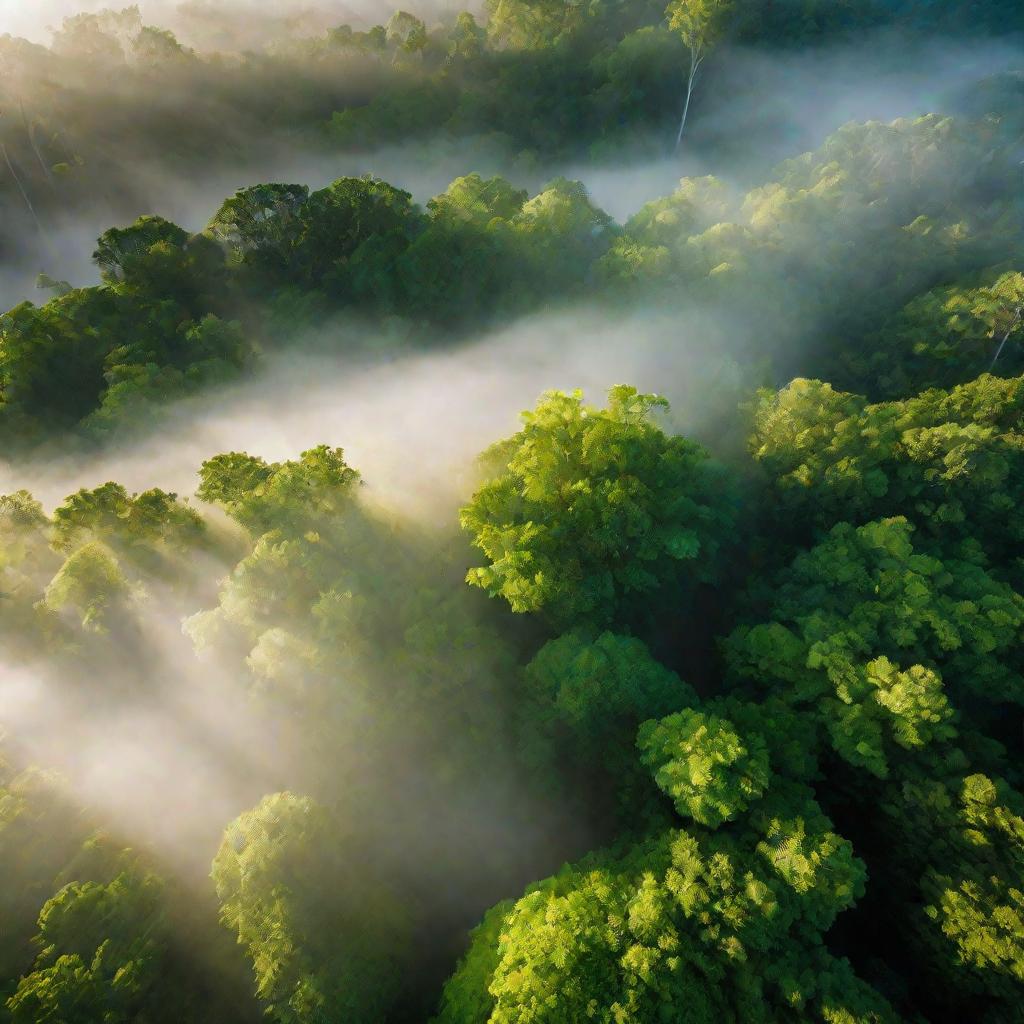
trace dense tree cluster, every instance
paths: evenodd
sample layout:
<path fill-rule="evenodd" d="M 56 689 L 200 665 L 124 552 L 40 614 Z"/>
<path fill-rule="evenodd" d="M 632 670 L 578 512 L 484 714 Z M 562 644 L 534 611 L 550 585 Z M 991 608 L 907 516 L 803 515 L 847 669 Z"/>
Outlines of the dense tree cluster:
<path fill-rule="evenodd" d="M 93 257 L 103 283 L 85 289 L 50 280 L 54 298 L 0 315 L 0 445 L 24 460 L 131 442 L 161 405 L 235 379 L 334 317 L 358 318 L 399 345 L 427 347 L 557 305 L 678 313 L 698 305 L 744 326 L 720 353 L 742 365 L 743 404 L 727 413 L 744 445 L 679 435 L 666 398 L 620 383 L 603 396 L 547 390 L 513 433 L 486 449 L 444 526 L 411 507 L 384 509 L 335 438 L 274 462 L 253 451 L 206 452 L 192 496 L 101 481 L 48 508 L 25 489 L 0 498 L 0 1024 L 412 1024 L 653 1024 L 666 1021 L 854 1024 L 1024 1022 L 1024 271 L 1019 86 L 1010 76 L 975 89 L 969 115 L 848 125 L 753 189 L 694 177 L 617 225 L 576 181 L 557 178 L 531 195 L 503 178 L 467 173 L 424 205 L 379 177 L 342 177 L 321 189 L 275 181 L 237 189 L 196 235 L 154 214 L 102 234 Z M 276 114 L 345 145 L 372 146 L 407 133 L 498 131 L 555 150 L 677 119 L 711 57 L 738 40 L 776 48 L 887 24 L 1018 30 L 1018 3 L 761 3 L 504 0 L 437 25 L 400 10 L 383 25 L 282 40 L 275 51 L 213 61 L 143 23 L 137 8 L 68 18 L 50 51 L 0 39 L 21 74 L 118 67 L 126 76 L 246 91 L 304 62 L 310 70 L 281 94 Z M 154 715 L 186 780 L 128 776 L 161 752 Z M 34 112 L 19 127 L 44 179 L 77 172 L 51 166 Z M 109 742 L 117 783 L 88 759 Z M 323 84 L 342 55 L 357 70 L 331 88 Z M 27 155 L 0 149 L 15 182 Z M 113 743 L 126 729 L 143 752 Z"/>
<path fill-rule="evenodd" d="M 435 344 L 470 330 L 583 297 L 646 309 L 653 302 L 718 304 L 762 327 L 764 344 L 754 352 L 738 338 L 726 354 L 747 364 L 770 359 L 781 376 L 810 364 L 859 390 L 908 395 L 907 381 L 949 387 L 989 370 L 1013 371 L 1020 359 L 1022 285 L 1019 266 L 1024 225 L 1016 138 L 1003 121 L 966 121 L 931 116 L 911 121 L 845 126 L 818 149 L 780 167 L 779 179 L 739 196 L 714 178 L 684 179 L 674 194 L 649 203 L 620 227 L 592 203 L 581 183 L 557 178 L 532 197 L 502 179 L 467 174 L 420 209 L 409 194 L 376 178 L 343 178 L 318 191 L 296 184 L 263 184 L 242 189 L 223 203 L 202 233 L 194 236 L 153 215 L 103 234 L 93 257 L 105 280 L 99 287 L 69 288 L 42 305 L 23 303 L 0 317 L 0 434 L 11 446 L 39 441 L 68 428 L 93 439 L 147 419 L 154 405 L 245 374 L 264 352 L 295 341 L 338 314 L 391 318 L 405 344 Z"/>

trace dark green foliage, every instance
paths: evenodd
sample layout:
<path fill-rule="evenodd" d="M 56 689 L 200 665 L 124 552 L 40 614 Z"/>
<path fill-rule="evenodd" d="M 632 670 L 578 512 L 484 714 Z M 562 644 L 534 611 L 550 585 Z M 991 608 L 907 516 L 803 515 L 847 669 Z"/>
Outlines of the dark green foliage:
<path fill-rule="evenodd" d="M 903 395 L 925 385 L 943 387 L 968 381 L 987 370 L 1006 377 L 1020 372 L 1024 362 L 1020 340 L 1024 337 L 1024 275 L 1012 272 L 1000 275 L 986 285 L 970 288 L 954 285 L 936 289 L 917 297 L 865 342 L 866 353 L 845 351 L 840 355 L 847 376 L 853 376 L 857 386 L 886 397 Z"/>

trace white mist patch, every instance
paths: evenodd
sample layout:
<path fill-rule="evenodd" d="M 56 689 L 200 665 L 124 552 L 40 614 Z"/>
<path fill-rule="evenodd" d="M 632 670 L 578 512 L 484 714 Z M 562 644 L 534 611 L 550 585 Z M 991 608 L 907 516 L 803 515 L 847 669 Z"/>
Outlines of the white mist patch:
<path fill-rule="evenodd" d="M 347 461 L 362 473 L 370 495 L 394 511 L 421 519 L 439 516 L 453 523 L 458 501 L 471 491 L 476 456 L 490 443 L 517 430 L 519 411 L 532 407 L 544 390 L 583 388 L 589 401 L 602 405 L 607 388 L 622 382 L 666 396 L 673 404 L 673 426 L 696 433 L 723 408 L 733 410 L 742 385 L 735 363 L 720 354 L 724 340 L 742 329 L 719 313 L 619 317 L 590 310 L 534 317 L 459 348 L 438 353 L 409 355 L 370 365 L 351 358 L 287 352 L 273 359 L 254 380 L 177 404 L 162 417 L 158 429 L 131 444 L 94 455 L 19 464 L 0 463 L 0 494 L 25 487 L 50 508 L 75 490 L 115 480 L 135 491 L 158 486 L 186 496 L 194 491 L 201 462 L 223 451 L 246 451 L 273 461 L 291 458 L 320 443 L 345 448 Z"/>
<path fill-rule="evenodd" d="M 386 22 L 396 8 L 386 0 L 275 0 L 273 5 L 257 0 L 137 0 L 145 23 L 174 30 L 187 45 L 212 48 L 239 49 L 258 47 L 270 42 L 284 29 L 295 36 L 316 35 L 342 24 L 361 26 Z M 126 0 L 0 0 L 0 34 L 8 33 L 45 44 L 67 16 L 129 6 Z M 443 0 L 407 0 L 406 9 L 428 19 L 446 12 L 480 8 L 480 3 L 450 3 Z"/>
<path fill-rule="evenodd" d="M 269 745 L 267 727 L 239 681 L 215 666 L 197 661 L 176 620 L 162 620 L 158 606 L 147 605 L 140 624 L 146 645 L 145 660 L 133 660 L 127 651 L 123 664 L 102 678 L 67 667 L 0 665 L 0 733 L 6 732 L 19 762 L 56 769 L 70 797 L 92 812 L 99 824 L 132 841 L 153 848 L 167 864 L 180 871 L 204 874 L 219 842 L 224 825 L 276 787 L 285 776 L 285 752 Z"/>

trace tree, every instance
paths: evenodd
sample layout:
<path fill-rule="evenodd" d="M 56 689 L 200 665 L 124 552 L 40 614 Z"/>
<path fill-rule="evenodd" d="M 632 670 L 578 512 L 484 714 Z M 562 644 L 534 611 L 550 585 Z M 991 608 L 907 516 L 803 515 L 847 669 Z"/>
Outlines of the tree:
<path fill-rule="evenodd" d="M 1024 535 L 1021 447 L 1020 378 L 1000 379 L 986 375 L 947 392 L 932 390 L 904 401 L 870 404 L 863 397 L 839 392 L 823 382 L 797 379 L 778 393 L 764 392 L 755 409 L 751 447 L 772 492 L 771 514 L 775 539 L 822 535 L 839 521 L 861 524 L 879 518 L 899 516 L 908 519 L 943 557 L 953 540 L 979 543 L 996 571 L 1020 586 L 1015 560 Z"/>
<path fill-rule="evenodd" d="M 821 718 L 834 751 L 845 760 L 882 778 L 914 755 L 957 737 L 957 721 L 985 723 L 989 708 L 1024 702 L 1024 679 L 1013 653 L 1024 628 L 1024 599 L 973 561 L 930 557 L 916 550 L 908 521 L 893 518 L 856 527 L 838 524 L 820 545 L 802 555 L 770 585 L 770 622 L 738 627 L 725 644 L 734 675 L 773 690 L 784 683 L 783 699 Z"/>
<path fill-rule="evenodd" d="M 339 832 L 323 809 L 310 800 L 287 792 L 268 796 L 229 826 L 212 868 L 223 923 L 236 934 L 253 963 L 257 992 L 273 1019 L 284 1024 L 369 1024 L 381 1020 L 397 994 L 406 921 L 403 907 L 376 876 L 372 863 L 359 853 L 357 844 Z"/>
<path fill-rule="evenodd" d="M 737 733 L 730 721 L 688 708 L 658 721 L 647 721 L 640 729 L 637 740 L 643 762 L 652 772 L 655 782 L 671 798 L 680 814 L 712 828 L 735 818 L 765 792 L 770 778 L 768 748 L 763 739 L 755 732 L 748 739 Z"/>
<path fill-rule="evenodd" d="M 681 144 L 687 121 L 694 87 L 698 73 L 709 52 L 715 47 L 726 32 L 732 11 L 732 0 L 672 0 L 666 11 L 670 28 L 680 35 L 690 54 L 690 65 L 687 81 L 685 102 L 676 141 L 677 151 Z"/>
<path fill-rule="evenodd" d="M 428 38 L 425 25 L 422 20 L 407 12 L 399 10 L 392 15 L 385 28 L 388 41 L 397 44 L 401 51 L 408 55 L 421 54 L 428 44 Z"/>
<path fill-rule="evenodd" d="M 901 398 L 927 387 L 948 387 L 970 381 L 985 371 L 1012 377 L 1022 366 L 1019 342 L 1024 333 L 1024 275 L 1010 271 L 981 286 L 948 285 L 920 294 L 857 346 L 844 346 L 837 354 L 837 368 L 843 380 L 852 379 L 854 386 L 884 397 Z"/>
<path fill-rule="evenodd" d="M 613 808 L 622 822 L 640 821 L 650 809 L 633 738 L 640 723 L 699 703 L 695 690 L 654 659 L 641 640 L 606 632 L 595 636 L 585 632 L 572 632 L 546 643 L 525 668 L 523 694 L 516 707 L 520 752 L 526 764 L 538 773 L 539 780 L 547 789 L 559 784 L 558 769 L 562 770 L 574 792 L 580 792 L 598 804 L 618 804 Z"/>
<path fill-rule="evenodd" d="M 102 633 L 109 631 L 109 623 L 124 611 L 130 597 L 130 587 L 114 554 L 100 542 L 93 542 L 83 546 L 70 555 L 46 589 L 44 601 L 47 608 L 56 613 L 67 611 L 78 617 L 82 628 Z"/>
<path fill-rule="evenodd" d="M 272 530 L 285 530 L 288 534 L 301 536 L 334 518 L 352 504 L 354 488 L 360 483 L 360 474 L 346 464 L 343 450 L 322 445 L 302 453 L 300 459 L 268 464 L 261 458 L 241 453 L 228 453 L 205 461 L 200 472 L 201 484 L 196 493 L 201 499 L 223 505 L 230 515 L 257 536 Z"/>
<path fill-rule="evenodd" d="M 679 587 L 715 577 L 718 552 L 734 514 L 724 473 L 697 444 L 667 435 L 650 420 L 654 411 L 668 407 L 665 400 L 621 384 L 610 391 L 606 410 L 584 406 L 581 393 L 552 392 L 543 397 L 535 411 L 522 413 L 524 428 L 484 456 L 493 468 L 492 476 L 461 512 L 461 523 L 489 560 L 489 565 L 470 570 L 466 581 L 508 601 L 514 612 L 543 611 L 558 625 L 606 624 L 626 618 L 639 598 L 665 587 Z"/>
<path fill-rule="evenodd" d="M 486 29 L 478 25 L 475 16 L 467 10 L 458 14 L 454 24 L 448 34 L 448 55 L 447 59 L 449 63 L 462 62 L 468 63 L 478 60 L 483 53 L 486 40 Z"/>
<path fill-rule="evenodd" d="M 841 911 L 853 905 L 863 892 L 865 868 L 804 791 L 782 787 L 776 796 L 768 795 L 739 830 L 673 829 L 637 844 L 598 852 L 531 887 L 517 903 L 496 907 L 473 936 L 473 944 L 445 989 L 438 1024 L 517 1024 L 583 1020 L 628 1024 L 680 1018 L 702 1022 L 804 1020 L 878 1022 L 897 1020 L 883 998 L 824 948 L 822 937 Z"/>
<path fill-rule="evenodd" d="M 289 258 L 290 246 L 299 233 L 298 213 L 309 197 L 309 187 L 293 184 L 263 184 L 239 190 L 224 202 L 206 227 L 207 233 L 226 247 L 232 259 L 237 262 L 247 261 L 279 271 Z"/>
<path fill-rule="evenodd" d="M 38 948 L 31 943 L 40 912 L 47 900 L 60 886 L 59 878 L 86 838 L 88 826 L 81 813 L 63 796 L 63 781 L 55 774 L 35 769 L 22 772 L 8 779 L 0 777 L 0 868 L 5 882 L 0 889 L 0 911 L 4 924 L 0 941 L 0 993 L 6 991 L 9 984 L 29 972 Z"/>
<path fill-rule="evenodd" d="M 371 176 L 342 178 L 311 194 L 297 213 L 300 231 L 294 246 L 292 272 L 297 272 L 308 286 L 321 287 L 359 301 L 373 298 L 397 257 L 403 252 L 419 223 L 419 215 L 408 193 Z"/>

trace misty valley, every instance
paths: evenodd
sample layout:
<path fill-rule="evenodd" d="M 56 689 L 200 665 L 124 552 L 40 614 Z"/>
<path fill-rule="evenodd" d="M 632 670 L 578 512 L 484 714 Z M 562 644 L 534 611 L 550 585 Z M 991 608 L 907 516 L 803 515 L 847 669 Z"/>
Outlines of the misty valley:
<path fill-rule="evenodd" d="M 88 0 L 0 1 L 0 480 L 0 1024 L 1000 1024 L 1024 1024 L 1024 9 L 1018 0 L 558 0 L 416 0 L 397 12 L 373 0 L 147 0 L 122 8 Z"/>

